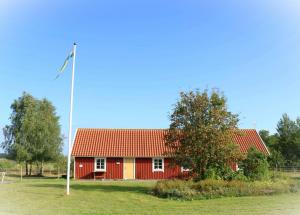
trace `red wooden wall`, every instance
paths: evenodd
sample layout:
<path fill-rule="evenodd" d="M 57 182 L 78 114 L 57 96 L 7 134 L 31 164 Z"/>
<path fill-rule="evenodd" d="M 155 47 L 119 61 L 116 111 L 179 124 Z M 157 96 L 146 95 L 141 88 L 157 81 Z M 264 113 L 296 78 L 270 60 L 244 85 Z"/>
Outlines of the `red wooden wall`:
<path fill-rule="evenodd" d="M 170 167 L 170 158 L 164 158 L 164 172 L 152 172 L 152 158 L 135 158 L 135 179 L 166 179 L 179 177 L 183 175 L 188 175 L 181 172 L 181 168 L 178 166 L 174 167 Z M 94 179 L 94 157 L 75 157 L 75 179 Z M 123 179 L 123 158 L 106 158 L 106 172 L 96 172 L 97 176 L 101 175 L 106 179 Z M 116 163 L 119 162 L 119 164 Z M 82 167 L 79 166 L 82 165 Z"/>
<path fill-rule="evenodd" d="M 94 158 L 92 157 L 76 157 L 75 160 L 75 179 L 93 179 L 94 177 Z M 106 172 L 96 172 L 97 176 L 102 175 L 106 179 L 123 179 L 123 158 L 107 158 L 106 161 Z M 79 167 L 81 163 L 82 167 Z M 119 162 L 119 164 L 116 163 Z"/>
<path fill-rule="evenodd" d="M 152 172 L 152 158 L 136 158 L 135 161 L 136 161 L 135 170 L 135 178 L 138 179 L 165 179 L 178 177 L 182 174 L 181 172 L 181 168 L 178 166 L 171 168 L 169 164 L 170 164 L 170 158 L 165 158 L 164 161 L 164 172 Z"/>

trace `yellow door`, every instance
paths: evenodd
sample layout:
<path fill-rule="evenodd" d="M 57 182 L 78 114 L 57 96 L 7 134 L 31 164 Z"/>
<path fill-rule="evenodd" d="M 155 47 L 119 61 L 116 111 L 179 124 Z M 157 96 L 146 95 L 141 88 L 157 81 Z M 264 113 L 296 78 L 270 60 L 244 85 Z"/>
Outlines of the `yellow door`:
<path fill-rule="evenodd" d="M 133 179 L 135 178 L 134 169 L 134 163 L 135 159 L 133 158 L 124 158 L 124 173 L 123 178 L 126 179 Z"/>

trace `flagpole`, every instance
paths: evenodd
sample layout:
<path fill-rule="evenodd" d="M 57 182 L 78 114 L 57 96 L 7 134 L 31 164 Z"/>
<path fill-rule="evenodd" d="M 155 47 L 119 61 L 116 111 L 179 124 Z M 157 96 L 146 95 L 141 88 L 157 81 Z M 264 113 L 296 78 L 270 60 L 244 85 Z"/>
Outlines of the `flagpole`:
<path fill-rule="evenodd" d="M 71 88 L 70 101 L 70 105 L 69 122 L 69 126 L 68 145 L 68 153 L 67 172 L 67 195 L 71 194 L 70 193 L 70 169 L 71 159 L 72 141 L 72 123 L 73 105 L 73 98 L 74 84 L 75 66 L 76 48 L 77 43 L 74 43 L 73 46 L 73 58 L 72 71 Z"/>

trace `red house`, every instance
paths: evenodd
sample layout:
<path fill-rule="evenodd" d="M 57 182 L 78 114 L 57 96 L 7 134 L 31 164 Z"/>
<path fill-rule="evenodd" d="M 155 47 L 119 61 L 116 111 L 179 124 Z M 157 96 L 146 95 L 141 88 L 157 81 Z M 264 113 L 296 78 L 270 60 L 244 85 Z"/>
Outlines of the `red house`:
<path fill-rule="evenodd" d="M 170 159 L 163 154 L 169 149 L 165 146 L 164 137 L 167 131 L 166 129 L 90 129 L 80 128 L 76 132 L 72 153 L 74 160 L 74 175 L 75 179 L 93 179 L 97 178 L 108 179 L 164 179 L 178 177 L 186 171 L 179 166 L 173 167 L 169 167 Z M 254 147 L 266 154 L 270 153 L 256 130 L 250 129 L 242 129 L 241 134 L 235 135 L 234 142 L 239 145 L 242 152 L 246 153 L 250 147 Z"/>

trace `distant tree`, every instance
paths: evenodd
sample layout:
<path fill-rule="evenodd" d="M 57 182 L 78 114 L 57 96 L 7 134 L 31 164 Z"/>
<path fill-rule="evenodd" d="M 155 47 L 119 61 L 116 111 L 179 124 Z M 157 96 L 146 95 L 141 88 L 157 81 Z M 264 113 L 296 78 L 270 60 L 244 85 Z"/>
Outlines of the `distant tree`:
<path fill-rule="evenodd" d="M 67 163 L 67 159 L 64 155 L 60 154 L 56 159 L 55 161 L 55 165 L 54 165 L 57 170 L 57 178 L 58 176 L 58 179 L 61 174 L 66 172 Z"/>
<path fill-rule="evenodd" d="M 43 174 L 43 164 L 47 161 L 54 160 L 61 153 L 62 147 L 62 139 L 60 133 L 59 117 L 56 116 L 55 107 L 47 99 L 39 100 L 36 99 L 29 94 L 24 93 L 21 97 L 14 101 L 11 106 L 12 112 L 10 119 L 11 120 L 11 124 L 5 127 L 3 132 L 4 134 L 4 139 L 2 146 L 10 155 L 12 157 L 17 160 L 18 156 L 26 159 L 26 174 L 28 174 L 28 168 L 27 164 L 34 162 L 36 163 L 40 174 Z"/>
<path fill-rule="evenodd" d="M 262 139 L 268 148 L 270 152 L 270 157 L 269 155 L 267 159 L 268 161 L 270 166 L 274 168 L 277 168 L 285 165 L 285 159 L 281 153 L 279 149 L 279 137 L 277 133 L 271 135 L 269 131 L 265 130 L 260 130 L 259 133 Z"/>
<path fill-rule="evenodd" d="M 278 134 L 270 134 L 270 132 L 266 130 L 261 130 L 260 129 L 259 134 L 264 142 L 268 148 L 278 149 L 278 143 L 279 141 Z"/>
<path fill-rule="evenodd" d="M 284 166 L 286 162 L 285 158 L 283 156 L 280 151 L 276 150 L 272 148 L 269 149 L 270 153 L 270 157 L 269 155 L 268 158 L 267 157 L 270 167 L 275 168 L 276 168 L 276 169 Z"/>
<path fill-rule="evenodd" d="M 180 93 L 180 99 L 176 104 L 173 112 L 170 117 L 171 122 L 169 131 L 165 138 L 167 146 L 171 148 L 171 151 L 167 153 L 174 158 L 175 163 L 191 170 L 191 174 L 196 176 L 197 178 L 202 179 L 207 176 L 207 171 L 213 169 L 216 173 L 222 177 L 223 172 L 227 170 L 229 165 L 242 159 L 242 156 L 237 145 L 232 142 L 232 136 L 237 130 L 238 116 L 228 111 L 225 96 L 215 91 L 208 93 L 208 91 L 201 92 L 197 90 L 197 91 L 184 92 Z"/>
<path fill-rule="evenodd" d="M 278 141 L 278 149 L 285 159 L 287 165 L 295 165 L 299 164 L 300 156 L 300 121 L 299 117 L 296 121 L 291 120 L 288 116 L 287 114 L 283 114 L 282 118 L 280 120 L 277 125 Z"/>

